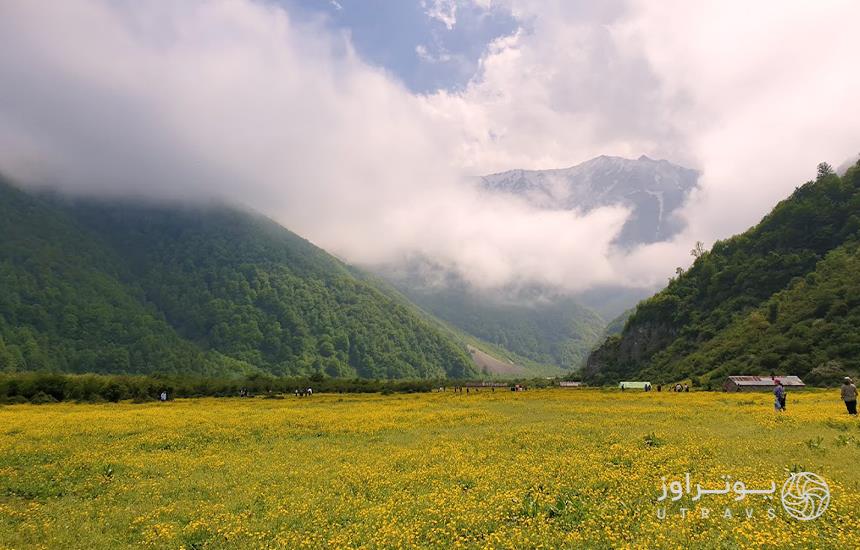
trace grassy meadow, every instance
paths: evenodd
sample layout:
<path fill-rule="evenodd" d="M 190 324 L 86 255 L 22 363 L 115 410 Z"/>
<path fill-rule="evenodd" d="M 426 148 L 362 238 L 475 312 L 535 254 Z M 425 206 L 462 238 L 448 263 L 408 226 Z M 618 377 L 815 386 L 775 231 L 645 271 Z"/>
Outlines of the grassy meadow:
<path fill-rule="evenodd" d="M 860 421 L 846 415 L 837 391 L 790 392 L 787 413 L 776 414 L 768 394 L 654 393 L 555 389 L 523 392 L 438 393 L 406 395 L 317 395 L 310 398 L 191 399 L 162 403 L 16 405 L 0 407 L 0 548 L 439 548 L 443 547 L 508 548 L 714 547 L 721 548 L 860 547 Z M 703 486 L 719 487 L 726 474 L 754 489 L 768 486 L 773 479 L 779 488 L 791 470 L 813 471 L 827 480 L 833 500 L 819 519 L 798 522 L 784 513 L 778 497 L 706 495 L 697 503 L 688 496 L 665 507 L 665 518 L 660 518 L 661 477 L 681 480 L 686 472 Z"/>

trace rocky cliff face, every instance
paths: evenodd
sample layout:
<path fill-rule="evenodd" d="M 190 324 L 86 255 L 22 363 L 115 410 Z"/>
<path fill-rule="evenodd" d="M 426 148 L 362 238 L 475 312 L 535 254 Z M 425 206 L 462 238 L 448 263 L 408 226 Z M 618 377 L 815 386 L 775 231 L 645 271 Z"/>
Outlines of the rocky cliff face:
<path fill-rule="evenodd" d="M 668 346 L 677 337 L 677 330 L 669 324 L 663 323 L 648 323 L 635 326 L 619 335 L 612 336 L 588 357 L 583 373 L 584 378 L 595 384 L 600 384 L 617 379 L 628 378 L 638 372 L 645 363 L 656 353 Z"/>

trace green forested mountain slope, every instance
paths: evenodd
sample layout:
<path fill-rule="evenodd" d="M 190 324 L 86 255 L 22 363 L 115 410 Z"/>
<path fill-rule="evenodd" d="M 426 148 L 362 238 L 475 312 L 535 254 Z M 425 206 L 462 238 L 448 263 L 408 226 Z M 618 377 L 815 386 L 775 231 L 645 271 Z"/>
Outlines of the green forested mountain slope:
<path fill-rule="evenodd" d="M 354 276 L 346 266 L 313 245 L 266 219 L 225 208 L 195 209 L 148 207 L 89 201 L 70 202 L 29 195 L 0 183 L 0 279 L 0 369 L 118 372 L 176 372 L 219 373 L 257 370 L 281 375 L 323 373 L 333 376 L 359 376 L 372 378 L 453 377 L 472 375 L 473 365 L 463 348 L 405 304 L 379 291 L 370 283 Z"/>
<path fill-rule="evenodd" d="M 844 335 L 859 331 L 857 279 L 847 272 L 856 265 L 857 248 L 853 243 L 860 230 L 860 167 L 851 168 L 842 178 L 824 169 L 816 180 L 799 187 L 756 226 L 742 234 L 716 243 L 710 252 L 701 252 L 690 269 L 675 279 L 661 292 L 639 304 L 620 335 L 611 337 L 589 357 L 585 373 L 587 379 L 595 383 L 611 382 L 623 378 L 648 377 L 655 381 L 669 381 L 692 376 L 718 377 L 726 374 L 774 372 L 818 376 L 831 360 L 840 361 L 844 370 L 856 370 L 860 364 L 854 340 Z"/>
<path fill-rule="evenodd" d="M 169 372 L 204 372 L 212 366 L 201 350 L 180 338 L 165 321 L 157 309 L 148 304 L 140 288 L 120 281 L 123 265 L 122 260 L 94 235 L 90 235 L 71 218 L 47 203 L 0 183 L 0 334 L 0 370 L 58 370 L 74 372 L 148 372 L 157 368 Z"/>
<path fill-rule="evenodd" d="M 563 369 L 578 369 L 583 365 L 589 351 L 597 344 L 606 322 L 596 313 L 571 299 L 560 298 L 551 302 L 541 301 L 530 303 L 507 302 L 489 297 L 484 297 L 463 289 L 451 288 L 422 290 L 402 286 L 402 290 L 408 298 L 430 313 L 473 336 L 525 359 L 542 365 L 554 365 Z"/>
<path fill-rule="evenodd" d="M 726 375 L 752 371 L 759 374 L 784 373 L 801 375 L 808 384 L 836 384 L 846 374 L 860 372 L 860 249 L 856 240 L 831 251 L 819 264 L 814 271 L 793 281 L 786 290 L 777 293 L 761 306 L 740 317 L 684 360 L 684 368 L 698 373 L 712 366 L 717 367 L 705 373 L 702 382 L 721 381 Z"/>
<path fill-rule="evenodd" d="M 351 272 L 358 278 L 369 282 L 376 288 L 391 297 L 396 301 L 405 302 L 415 311 L 421 315 L 423 319 L 467 348 L 480 351 L 497 361 L 515 366 L 517 373 L 523 377 L 547 377 L 556 376 L 566 373 L 561 367 L 555 364 L 536 361 L 523 356 L 472 334 L 433 313 L 416 303 L 414 299 L 410 298 L 411 290 L 402 290 L 394 283 L 380 275 L 371 272 L 350 267 Z M 473 357 L 478 374 L 508 379 L 513 376 L 509 368 L 505 368 L 503 372 L 477 364 Z"/>

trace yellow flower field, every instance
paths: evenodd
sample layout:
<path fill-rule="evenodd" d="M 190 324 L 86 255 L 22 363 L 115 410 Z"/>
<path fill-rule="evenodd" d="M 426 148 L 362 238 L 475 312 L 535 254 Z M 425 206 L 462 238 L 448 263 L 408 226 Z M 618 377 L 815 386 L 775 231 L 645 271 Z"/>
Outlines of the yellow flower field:
<path fill-rule="evenodd" d="M 787 413 L 776 414 L 768 394 L 655 393 L 555 389 L 513 393 L 509 391 L 380 396 L 317 395 L 311 398 L 183 400 L 165 403 L 19 405 L 0 407 L 0 548 L 446 548 L 695 548 L 855 548 L 860 547 L 860 421 L 847 416 L 836 391 L 790 392 Z M 779 490 L 791 471 L 812 471 L 828 482 L 831 496 L 829 507 L 819 518 L 804 522 L 790 517 L 782 507 Z M 725 475 L 757 490 L 776 484 L 776 495 L 706 494 L 695 503 L 687 490 L 678 501 L 660 500 L 663 484 L 684 479 L 686 473 L 702 487 L 721 487 Z"/>

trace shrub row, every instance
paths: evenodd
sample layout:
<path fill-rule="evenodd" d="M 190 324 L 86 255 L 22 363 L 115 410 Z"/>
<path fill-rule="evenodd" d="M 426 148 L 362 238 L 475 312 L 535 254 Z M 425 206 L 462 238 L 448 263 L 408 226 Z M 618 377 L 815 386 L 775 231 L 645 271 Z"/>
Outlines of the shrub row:
<path fill-rule="evenodd" d="M 34 372 L 0 373 L 0 404 L 34 403 L 39 404 L 65 401 L 84 402 L 116 402 L 126 400 L 141 402 L 157 400 L 162 392 L 167 392 L 168 398 L 263 396 L 291 395 L 297 390 L 312 388 L 314 393 L 408 393 L 429 392 L 439 388 L 469 385 L 470 381 L 448 379 L 392 381 L 383 380 L 331 378 L 319 375 L 307 377 L 278 377 L 256 374 L 242 378 L 221 378 L 172 375 L 129 375 L 69 374 Z M 522 384 L 532 388 L 555 386 L 555 380 L 539 378 L 507 381 L 509 385 Z"/>

